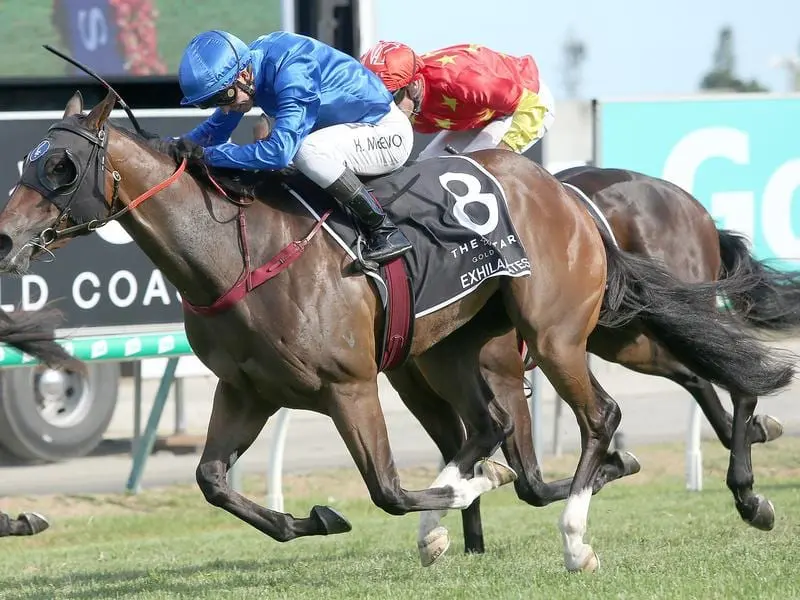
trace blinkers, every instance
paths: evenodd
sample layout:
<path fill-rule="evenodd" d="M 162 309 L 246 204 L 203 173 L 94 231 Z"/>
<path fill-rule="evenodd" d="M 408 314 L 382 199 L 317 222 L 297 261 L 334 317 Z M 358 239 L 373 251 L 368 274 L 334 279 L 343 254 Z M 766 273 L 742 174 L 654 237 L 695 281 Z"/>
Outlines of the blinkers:
<path fill-rule="evenodd" d="M 35 190 L 59 209 L 60 214 L 53 228 L 68 219 L 81 228 L 70 228 L 73 235 L 89 234 L 93 229 L 92 222 L 103 220 L 113 209 L 105 201 L 105 162 L 107 139 L 105 126 L 96 134 L 81 126 L 80 115 L 74 115 L 51 126 L 45 139 L 41 142 L 26 156 L 20 184 Z M 51 238 L 46 243 L 52 242 L 57 232 L 51 231 Z M 115 181 L 115 193 L 112 202 L 116 201 L 117 175 Z"/>

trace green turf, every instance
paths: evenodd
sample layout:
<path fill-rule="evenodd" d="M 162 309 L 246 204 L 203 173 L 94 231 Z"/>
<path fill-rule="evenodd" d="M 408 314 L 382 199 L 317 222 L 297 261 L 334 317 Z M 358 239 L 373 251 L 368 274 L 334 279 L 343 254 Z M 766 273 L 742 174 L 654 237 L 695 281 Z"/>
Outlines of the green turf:
<path fill-rule="evenodd" d="M 50 498 L 42 508 L 58 519 L 50 530 L 36 537 L 1 540 L 3 559 L 0 563 L 0 597 L 24 600 L 39 598 L 235 599 L 272 598 L 310 599 L 513 598 L 670 598 L 799 598 L 800 590 L 796 559 L 800 553 L 800 441 L 789 438 L 756 450 L 758 490 L 774 500 L 778 516 L 775 529 L 768 533 L 751 529 L 739 520 L 722 477 L 726 457 L 716 444 L 707 445 L 706 489 L 701 493 L 685 492 L 680 476 L 683 458 L 679 446 L 659 453 L 639 452 L 648 475 L 607 486 L 592 502 L 588 538 L 601 558 L 601 572 L 592 576 L 564 573 L 557 521 L 563 504 L 537 509 L 522 505 L 508 488 L 484 496 L 484 521 L 488 553 L 483 556 L 463 556 L 459 516 L 451 513 L 445 520 L 453 535 L 453 547 L 440 563 L 424 570 L 418 563 L 415 547 L 416 516 L 392 517 L 372 506 L 352 470 L 292 480 L 286 510 L 304 516 L 314 503 L 328 503 L 342 511 L 353 523 L 353 532 L 328 538 L 306 538 L 279 545 L 220 510 L 206 505 L 195 486 L 147 492 L 129 499 L 123 496 Z M 263 501 L 263 479 L 248 479 L 248 495 Z M 15 499 L 14 509 L 37 509 L 37 499 Z M 402 474 L 405 482 L 429 481 L 430 474 Z"/>
<path fill-rule="evenodd" d="M 195 34 L 207 29 L 224 29 L 239 36 L 247 43 L 264 34 L 280 29 L 280 9 L 278 0 L 238 0 L 233 10 L 231 3 L 202 0 L 156 0 L 155 4 L 158 10 L 157 30 L 160 55 L 172 73 L 176 73 L 182 51 L 186 44 Z M 63 49 L 67 49 L 51 23 L 52 4 L 51 0 L 0 0 L 0 78 L 19 77 L 57 76 L 65 74 L 65 64 L 56 57 L 46 52 L 41 45 L 47 43 Z"/>

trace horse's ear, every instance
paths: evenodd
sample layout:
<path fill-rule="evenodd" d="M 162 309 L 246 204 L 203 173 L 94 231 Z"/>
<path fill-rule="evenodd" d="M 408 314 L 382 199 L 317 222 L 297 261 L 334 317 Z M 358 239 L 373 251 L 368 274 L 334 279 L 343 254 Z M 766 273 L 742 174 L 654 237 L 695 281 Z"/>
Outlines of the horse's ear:
<path fill-rule="evenodd" d="M 110 89 L 105 98 L 91 110 L 86 120 L 86 126 L 90 129 L 97 131 L 98 132 L 110 115 L 116 102 L 116 96 Z"/>
<path fill-rule="evenodd" d="M 81 114 L 83 109 L 83 98 L 80 91 L 76 91 L 67 103 L 64 114 L 62 118 L 63 120 L 70 116 L 77 114 Z"/>

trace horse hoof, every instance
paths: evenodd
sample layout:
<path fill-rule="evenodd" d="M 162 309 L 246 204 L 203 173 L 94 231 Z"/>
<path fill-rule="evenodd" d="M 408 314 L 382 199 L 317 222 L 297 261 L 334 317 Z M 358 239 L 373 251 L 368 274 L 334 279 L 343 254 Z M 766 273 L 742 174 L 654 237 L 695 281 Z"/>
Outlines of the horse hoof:
<path fill-rule="evenodd" d="M 774 528 L 775 515 L 774 506 L 771 501 L 760 495 L 756 495 L 757 505 L 756 510 L 753 517 L 747 522 L 752 526 L 760 530 L 769 531 Z"/>
<path fill-rule="evenodd" d="M 600 567 L 600 563 L 599 558 L 594 550 L 589 547 L 590 552 L 581 565 L 575 568 L 567 567 L 569 572 L 573 572 L 594 573 L 598 571 Z"/>
<path fill-rule="evenodd" d="M 351 531 L 352 527 L 345 517 L 333 508 L 317 505 L 312 508 L 311 513 L 312 517 L 316 519 L 321 526 L 324 535 L 328 535 L 344 533 Z"/>
<path fill-rule="evenodd" d="M 615 458 L 619 463 L 621 468 L 622 476 L 627 476 L 635 474 L 641 471 L 641 465 L 636 456 L 632 453 L 628 451 L 614 451 Z"/>
<path fill-rule="evenodd" d="M 517 479 L 517 475 L 513 469 L 499 462 L 489 459 L 484 459 L 476 464 L 474 472 L 476 476 L 485 476 L 491 481 L 493 488 L 497 488 L 509 483 L 513 482 Z"/>
<path fill-rule="evenodd" d="M 756 415 L 753 421 L 754 425 L 762 430 L 765 443 L 772 441 L 782 436 L 784 430 L 781 422 L 772 416 L 766 415 Z"/>
<path fill-rule="evenodd" d="M 421 540 L 418 541 L 418 549 L 421 563 L 423 567 L 427 567 L 431 565 L 443 555 L 446 553 L 450 546 L 449 532 L 446 528 L 439 526 L 434 529 Z"/>
<path fill-rule="evenodd" d="M 600 562 L 596 552 L 592 551 L 590 555 L 586 560 L 582 566 L 581 571 L 585 573 L 594 573 L 598 571 L 600 567 Z"/>
<path fill-rule="evenodd" d="M 27 523 L 31 531 L 30 535 L 35 535 L 44 531 L 49 528 L 49 522 L 43 515 L 33 512 L 28 513 L 23 513 L 18 516 L 18 519 Z"/>

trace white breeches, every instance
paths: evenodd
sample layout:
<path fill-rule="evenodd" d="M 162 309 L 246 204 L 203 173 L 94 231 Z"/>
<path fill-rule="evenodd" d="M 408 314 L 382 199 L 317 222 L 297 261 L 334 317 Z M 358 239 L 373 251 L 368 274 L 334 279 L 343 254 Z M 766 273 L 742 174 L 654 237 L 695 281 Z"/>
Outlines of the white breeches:
<path fill-rule="evenodd" d="M 393 171 L 400 167 L 408 160 L 413 146 L 414 138 L 412 126 L 408 118 L 393 102 L 390 111 L 375 124 L 360 123 L 335 125 L 318 130 L 309 134 L 300 146 L 293 160 L 295 167 L 322 188 L 327 188 L 342 175 L 346 167 L 350 169 L 358 175 L 369 176 L 382 175 Z"/>

